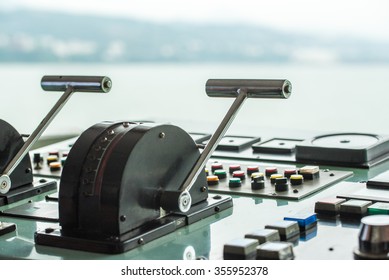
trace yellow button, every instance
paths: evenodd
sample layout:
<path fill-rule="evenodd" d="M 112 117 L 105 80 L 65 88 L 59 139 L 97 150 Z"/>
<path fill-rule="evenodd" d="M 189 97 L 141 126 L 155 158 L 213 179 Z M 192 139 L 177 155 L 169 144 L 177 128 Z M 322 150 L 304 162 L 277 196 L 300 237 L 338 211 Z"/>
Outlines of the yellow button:
<path fill-rule="evenodd" d="M 270 180 L 272 184 L 274 184 L 276 179 L 285 177 L 281 174 L 273 174 L 270 176 Z"/>
<path fill-rule="evenodd" d="M 216 185 L 219 183 L 219 179 L 218 176 L 212 175 L 208 176 L 207 177 L 207 182 L 209 186 Z"/>
<path fill-rule="evenodd" d="M 290 181 L 291 185 L 300 185 L 302 184 L 304 179 L 303 175 L 297 174 L 292 175 L 290 177 Z"/>

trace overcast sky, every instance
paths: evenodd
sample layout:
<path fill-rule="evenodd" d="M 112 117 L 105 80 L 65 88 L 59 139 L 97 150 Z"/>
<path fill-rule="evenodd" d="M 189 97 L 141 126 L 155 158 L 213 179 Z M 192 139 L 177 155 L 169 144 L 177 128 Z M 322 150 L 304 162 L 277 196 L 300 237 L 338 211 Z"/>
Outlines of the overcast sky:
<path fill-rule="evenodd" d="M 277 28 L 302 32 L 315 32 L 323 34 L 349 34 L 362 37 L 389 41 L 389 0 L 383 0 L 245 0 L 113 0 L 0 0 L 0 8 L 4 10 L 25 7 L 40 9 L 94 14 L 117 15 L 156 21 L 176 21 L 233 23 L 237 22 L 259 24 Z"/>

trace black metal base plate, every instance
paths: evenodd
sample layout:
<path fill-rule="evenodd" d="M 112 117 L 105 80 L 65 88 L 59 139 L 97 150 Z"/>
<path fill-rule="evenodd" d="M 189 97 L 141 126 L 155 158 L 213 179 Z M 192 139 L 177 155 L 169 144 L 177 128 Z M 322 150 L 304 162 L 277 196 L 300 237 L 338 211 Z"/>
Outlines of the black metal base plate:
<path fill-rule="evenodd" d="M 58 203 L 52 202 L 43 201 L 41 202 L 31 202 L 9 209 L 5 210 L 0 214 L 1 216 L 16 217 L 30 219 L 46 221 L 51 222 L 59 222 L 58 213 Z"/>
<path fill-rule="evenodd" d="M 125 252 L 140 246 L 172 232 L 182 227 L 190 224 L 232 207 L 232 198 L 228 196 L 213 195 L 205 201 L 193 206 L 188 213 L 172 213 L 159 219 L 155 220 L 129 232 L 120 236 L 111 238 L 101 239 L 85 236 L 76 236 L 64 235 L 60 229 L 49 228 L 35 233 L 35 241 L 37 245 L 42 245 L 77 250 L 93 252 L 113 254 L 117 254 Z"/>
<path fill-rule="evenodd" d="M 33 183 L 25 186 L 19 187 L 15 189 L 11 189 L 8 193 L 4 195 L 0 195 L 0 206 L 2 206 L 13 203 L 39 195 L 48 192 L 53 191 L 57 191 L 57 180 L 41 179 L 37 179 Z"/>

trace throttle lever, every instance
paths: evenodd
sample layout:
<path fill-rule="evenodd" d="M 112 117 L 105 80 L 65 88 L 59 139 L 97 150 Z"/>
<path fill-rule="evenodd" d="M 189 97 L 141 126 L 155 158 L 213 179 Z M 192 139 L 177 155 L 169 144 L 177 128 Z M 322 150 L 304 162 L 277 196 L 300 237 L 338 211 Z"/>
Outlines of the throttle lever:
<path fill-rule="evenodd" d="M 207 162 L 230 126 L 242 105 L 247 98 L 273 98 L 284 99 L 289 98 L 292 88 L 290 81 L 286 80 L 236 79 L 208 79 L 205 89 L 208 96 L 213 97 L 234 97 L 235 99 L 222 121 L 219 125 L 215 132 L 211 137 L 197 161 L 186 179 L 178 191 L 164 191 L 161 196 L 161 207 L 167 211 L 180 211 L 184 213 L 190 210 L 191 204 L 191 196 L 189 192 L 195 183 L 197 178 L 203 170 Z"/>
<path fill-rule="evenodd" d="M 109 92 L 112 86 L 112 82 L 110 78 L 103 76 L 44 76 L 41 80 L 41 86 L 44 91 L 64 91 L 64 93 L 34 131 L 28 138 L 24 144 L 18 152 L 7 165 L 4 170 L 2 175 L 0 177 L 0 193 L 5 194 L 9 191 L 12 185 L 10 175 L 29 151 L 43 133 L 54 118 L 59 112 L 70 98 L 74 92 L 78 91 L 81 92 L 96 92 L 105 93 Z"/>

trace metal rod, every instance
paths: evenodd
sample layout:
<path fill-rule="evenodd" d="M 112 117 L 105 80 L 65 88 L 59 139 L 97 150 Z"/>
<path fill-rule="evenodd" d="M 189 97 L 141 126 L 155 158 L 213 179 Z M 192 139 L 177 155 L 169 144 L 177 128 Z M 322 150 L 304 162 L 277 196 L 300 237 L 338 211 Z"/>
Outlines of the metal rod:
<path fill-rule="evenodd" d="M 4 170 L 3 175 L 9 176 L 14 170 L 24 157 L 30 150 L 31 148 L 36 142 L 54 118 L 66 103 L 74 92 L 74 90 L 72 87 L 68 87 L 61 97 L 50 111 L 35 130 L 26 141 L 22 147 L 19 151 L 8 164 Z"/>
<path fill-rule="evenodd" d="M 112 86 L 112 82 L 110 78 L 105 76 L 52 76 L 48 75 L 41 78 L 41 86 L 43 90 L 48 91 L 65 91 L 69 87 L 73 87 L 74 91 L 81 92 L 95 92 L 106 93 L 110 91 Z"/>
<path fill-rule="evenodd" d="M 184 182 L 181 188 L 181 191 L 187 191 L 187 193 L 191 189 L 200 173 L 203 172 L 204 167 L 221 140 L 233 121 L 244 102 L 247 98 L 247 92 L 244 90 L 238 89 L 236 98 L 225 116 L 213 135 L 211 137 L 200 156 L 187 178 Z"/>
<path fill-rule="evenodd" d="M 206 84 L 206 92 L 208 96 L 213 97 L 236 97 L 237 95 L 238 89 L 245 89 L 247 94 L 249 98 L 287 98 L 290 96 L 292 89 L 292 85 L 289 80 L 283 79 L 272 79 L 274 80 L 265 79 L 209 79 Z"/>

